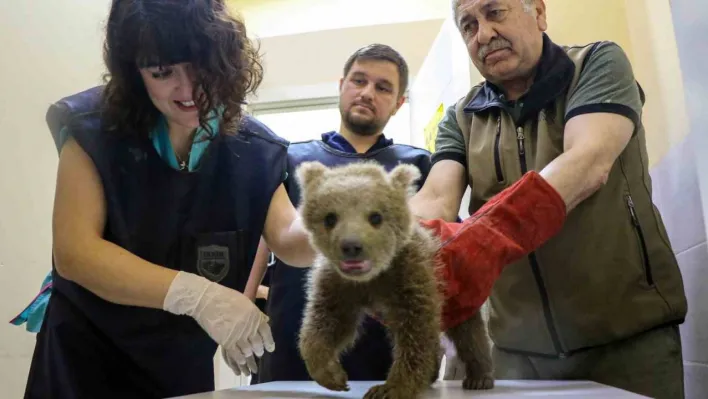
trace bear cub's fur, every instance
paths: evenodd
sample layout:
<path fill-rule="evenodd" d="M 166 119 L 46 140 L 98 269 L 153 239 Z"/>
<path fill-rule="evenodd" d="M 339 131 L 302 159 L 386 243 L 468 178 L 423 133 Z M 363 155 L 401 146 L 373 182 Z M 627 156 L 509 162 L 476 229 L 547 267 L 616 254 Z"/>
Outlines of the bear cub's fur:
<path fill-rule="evenodd" d="M 435 254 L 440 245 L 436 239 L 417 223 L 408 206 L 408 200 L 421 173 L 415 166 L 400 164 L 388 173 L 379 164 L 364 162 L 329 168 L 317 162 L 307 162 L 296 170 L 302 193 L 300 211 L 312 244 L 317 253 L 317 259 L 309 273 L 306 306 L 299 338 L 299 349 L 311 377 L 322 386 L 335 391 L 348 391 L 347 376 L 340 363 L 340 355 L 355 343 L 358 328 L 364 315 L 380 315 L 394 343 L 394 360 L 385 383 L 370 388 L 364 399 L 402 398 L 415 399 L 437 379 L 442 300 L 442 287 L 436 276 Z M 458 357 L 465 365 L 466 377 L 463 382 L 464 389 L 488 389 L 494 386 L 491 356 L 484 323 L 479 314 L 446 332 L 457 349 Z"/>

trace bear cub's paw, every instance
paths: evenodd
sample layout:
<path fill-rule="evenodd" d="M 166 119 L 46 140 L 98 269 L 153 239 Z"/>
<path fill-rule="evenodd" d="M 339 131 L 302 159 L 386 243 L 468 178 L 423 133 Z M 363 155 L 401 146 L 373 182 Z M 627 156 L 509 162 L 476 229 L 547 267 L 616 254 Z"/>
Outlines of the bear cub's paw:
<path fill-rule="evenodd" d="M 415 399 L 415 398 L 406 387 L 398 386 L 388 383 L 383 383 L 385 384 L 376 385 L 370 388 L 366 393 L 362 399 Z"/>
<path fill-rule="evenodd" d="M 313 365 L 307 364 L 308 371 L 313 379 L 320 385 L 330 390 L 337 391 L 349 391 L 348 378 L 346 372 L 338 361 L 331 360 L 325 365 Z"/>
<path fill-rule="evenodd" d="M 462 386 L 464 390 L 486 390 L 494 388 L 495 381 L 493 376 L 490 374 L 484 374 L 480 375 L 473 375 L 464 378 Z"/>

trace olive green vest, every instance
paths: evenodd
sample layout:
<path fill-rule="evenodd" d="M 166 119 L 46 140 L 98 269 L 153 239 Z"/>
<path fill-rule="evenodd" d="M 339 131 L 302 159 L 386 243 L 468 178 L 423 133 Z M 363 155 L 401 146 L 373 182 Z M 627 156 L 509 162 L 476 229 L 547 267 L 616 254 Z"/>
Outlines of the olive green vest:
<path fill-rule="evenodd" d="M 571 211 L 561 232 L 527 257 L 506 267 L 494 287 L 490 300 L 490 335 L 496 346 L 502 349 L 560 357 L 564 357 L 578 350 L 604 344 L 642 332 L 657 326 L 683 321 L 687 308 L 681 275 L 661 218 L 653 203 L 644 128 L 640 125 L 611 170 L 607 184 Z M 465 139 L 471 199 L 469 209 L 471 215 L 490 198 L 517 180 L 528 170 L 540 171 L 563 152 L 565 102 L 578 81 L 585 57 L 593 46 L 582 47 L 556 47 L 558 53 L 567 55 L 574 66 L 566 75 L 569 85 L 551 99 L 549 103 L 519 127 L 503 107 L 485 106 L 472 111 L 465 109 L 485 86 L 477 85 L 456 106 L 456 117 Z"/>

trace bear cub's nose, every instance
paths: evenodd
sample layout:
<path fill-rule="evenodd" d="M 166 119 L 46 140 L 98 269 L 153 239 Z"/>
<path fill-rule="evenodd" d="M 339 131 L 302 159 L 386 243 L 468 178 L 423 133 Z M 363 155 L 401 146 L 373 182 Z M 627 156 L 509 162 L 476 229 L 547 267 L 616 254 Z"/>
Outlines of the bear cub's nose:
<path fill-rule="evenodd" d="M 359 240 L 355 239 L 343 239 L 340 243 L 340 247 L 343 254 L 345 258 L 350 259 L 354 259 L 358 257 L 362 254 L 363 250 L 363 246 Z"/>

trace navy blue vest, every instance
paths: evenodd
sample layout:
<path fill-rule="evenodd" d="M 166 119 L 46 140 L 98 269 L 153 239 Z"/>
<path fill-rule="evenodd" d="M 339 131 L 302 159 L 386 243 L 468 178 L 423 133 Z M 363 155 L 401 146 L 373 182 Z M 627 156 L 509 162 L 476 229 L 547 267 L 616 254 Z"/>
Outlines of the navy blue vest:
<path fill-rule="evenodd" d="M 292 267 L 276 258 L 276 262 L 272 267 L 270 279 L 269 296 L 266 306 L 276 346 L 275 352 L 263 354 L 259 367 L 258 382 L 305 380 L 311 380 L 297 348 L 297 340 L 305 303 L 305 293 L 304 286 L 308 269 Z M 300 198 L 300 188 L 295 179 L 295 171 L 300 164 L 307 161 L 318 161 L 328 166 L 334 166 L 369 160 L 376 161 L 389 170 L 401 163 L 416 165 L 423 175 L 417 184 L 420 190 L 430 170 L 430 153 L 426 150 L 406 145 L 392 144 L 374 147 L 369 152 L 362 154 L 341 151 L 319 140 L 304 142 L 291 144 L 288 151 L 288 178 L 285 183 L 289 196 L 294 205 L 298 206 Z M 385 328 L 372 319 L 366 318 L 357 344 L 342 358 L 342 364 L 348 374 L 350 380 L 384 380 L 392 362 L 390 343 L 387 338 Z"/>
<path fill-rule="evenodd" d="M 245 116 L 237 135 L 218 135 L 203 154 L 199 169 L 192 173 L 184 173 L 171 168 L 160 157 L 149 139 L 114 135 L 104 132 L 98 106 L 100 89 L 91 94 L 81 93 L 64 102 L 72 105 L 74 110 L 93 110 L 75 114 L 67 121 L 68 130 L 95 163 L 104 187 L 107 215 L 104 238 L 153 263 L 173 269 L 195 273 L 242 292 L 248 279 L 273 193 L 285 178 L 288 144 L 255 119 Z M 54 290 L 38 340 L 28 388 L 59 390 L 56 394 L 85 393 L 90 397 L 105 397 L 111 390 L 141 396 L 166 397 L 211 390 L 214 386 L 213 363 L 216 345 L 191 317 L 174 315 L 161 310 L 124 306 L 105 301 L 84 288 L 61 277 L 53 271 Z M 69 367 L 72 374 L 95 373 L 99 391 L 90 390 L 90 376 L 70 387 L 60 377 L 61 367 Z M 101 377 L 110 367 L 121 370 L 117 378 Z"/>

